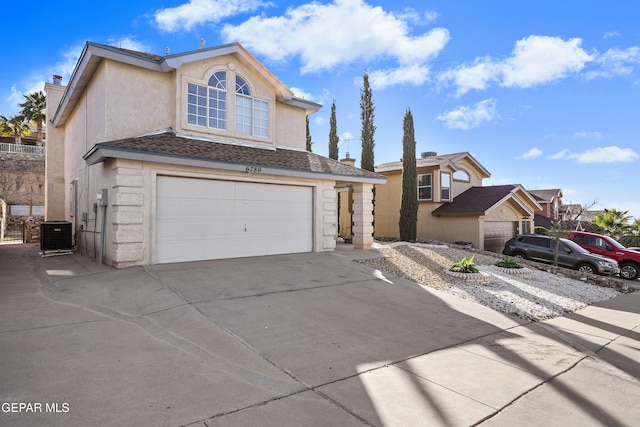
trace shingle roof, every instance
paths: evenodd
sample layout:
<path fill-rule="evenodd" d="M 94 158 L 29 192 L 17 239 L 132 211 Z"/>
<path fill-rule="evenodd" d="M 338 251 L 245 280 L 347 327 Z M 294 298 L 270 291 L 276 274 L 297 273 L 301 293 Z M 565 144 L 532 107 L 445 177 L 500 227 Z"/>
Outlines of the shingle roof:
<path fill-rule="evenodd" d="M 448 164 L 455 169 L 457 168 L 456 163 L 457 162 L 465 158 L 475 165 L 479 172 L 487 177 L 491 176 L 490 172 L 483 167 L 469 152 L 459 152 L 448 154 L 440 155 L 433 153 L 430 155 L 416 159 L 416 168 L 427 167 L 441 167 Z M 403 162 L 401 161 L 379 164 L 375 169 L 378 173 L 401 171 L 403 168 Z"/>
<path fill-rule="evenodd" d="M 432 215 L 463 214 L 482 214 L 497 203 L 510 194 L 515 187 L 514 185 L 502 185 L 500 186 L 472 187 L 454 198 L 451 203 L 445 203 L 433 211 Z"/>
<path fill-rule="evenodd" d="M 171 163 L 173 159 L 193 159 L 213 162 L 211 166 L 215 168 L 215 164 L 226 163 L 267 167 L 304 172 L 319 173 L 352 177 L 366 178 L 384 182 L 386 178 L 376 173 L 344 164 L 336 160 L 324 157 L 314 153 L 280 148 L 268 149 L 227 143 L 223 143 L 176 134 L 172 129 L 163 132 L 101 143 L 97 144 L 84 158 L 89 162 L 96 163 L 107 157 L 126 157 L 126 153 L 148 154 L 159 155 L 166 159 L 166 163 Z"/>

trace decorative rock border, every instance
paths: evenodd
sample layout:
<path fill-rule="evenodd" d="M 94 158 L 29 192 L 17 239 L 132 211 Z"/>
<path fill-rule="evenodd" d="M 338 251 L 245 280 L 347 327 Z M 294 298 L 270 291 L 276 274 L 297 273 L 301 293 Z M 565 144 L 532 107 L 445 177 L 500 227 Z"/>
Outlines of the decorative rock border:
<path fill-rule="evenodd" d="M 505 268 L 503 267 L 493 266 L 497 273 L 511 275 L 519 277 L 528 278 L 532 277 L 532 270 L 525 267 L 521 268 Z"/>
<path fill-rule="evenodd" d="M 489 282 L 490 276 L 489 274 L 484 272 L 472 273 L 468 273 L 452 271 L 447 269 L 445 272 L 450 275 L 460 280 L 465 281 L 469 281 L 477 283 L 485 284 Z"/>

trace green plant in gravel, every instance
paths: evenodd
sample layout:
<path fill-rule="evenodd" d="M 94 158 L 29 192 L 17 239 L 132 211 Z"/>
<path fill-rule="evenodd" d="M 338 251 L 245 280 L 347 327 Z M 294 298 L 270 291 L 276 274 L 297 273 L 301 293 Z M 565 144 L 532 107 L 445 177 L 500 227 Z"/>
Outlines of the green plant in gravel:
<path fill-rule="evenodd" d="M 503 259 L 496 262 L 495 265 L 496 266 L 504 268 L 511 268 L 518 269 L 523 268 L 523 266 L 519 264 L 516 260 L 510 257 L 504 257 Z"/>
<path fill-rule="evenodd" d="M 466 273 L 476 273 L 481 272 L 479 268 L 475 266 L 474 261 L 475 254 L 468 259 L 465 257 L 461 260 L 451 265 L 449 269 L 450 271 Z"/>

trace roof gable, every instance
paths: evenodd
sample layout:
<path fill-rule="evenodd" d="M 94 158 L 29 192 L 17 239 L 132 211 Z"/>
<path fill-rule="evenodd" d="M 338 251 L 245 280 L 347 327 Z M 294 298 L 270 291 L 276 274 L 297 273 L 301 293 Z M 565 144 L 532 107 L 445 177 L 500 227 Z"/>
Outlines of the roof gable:
<path fill-rule="evenodd" d="M 499 186 L 494 186 L 472 187 L 454 198 L 452 202 L 443 204 L 431 213 L 436 216 L 443 215 L 484 215 L 506 201 L 511 200 L 524 211 L 528 210 L 524 203 L 525 199 L 538 210 L 542 210 L 541 206 L 534 199 L 526 190 L 519 185 L 503 185 Z"/>
<path fill-rule="evenodd" d="M 483 166 L 468 152 L 461 152 L 442 155 L 430 155 L 416 159 L 416 168 L 427 167 L 435 167 L 439 169 L 442 169 L 448 166 L 452 168 L 455 171 L 461 168 L 456 164 L 463 160 L 467 160 L 477 171 L 481 178 L 489 178 L 491 175 L 489 171 Z M 379 173 L 401 171 L 403 167 L 402 161 L 386 163 L 376 166 L 375 171 Z"/>
<path fill-rule="evenodd" d="M 318 111 L 322 105 L 301 98 L 295 97 L 292 91 L 281 82 L 265 67 L 239 43 L 235 43 L 200 49 L 182 53 L 162 56 L 109 46 L 87 41 L 56 111 L 51 121 L 54 126 L 63 125 L 80 98 L 102 60 L 107 59 L 158 72 L 169 72 L 180 68 L 183 64 L 226 55 L 235 55 L 244 63 L 253 69 L 260 75 L 273 87 L 277 99 L 287 104 L 313 112 Z"/>
<path fill-rule="evenodd" d="M 563 197 L 562 191 L 559 189 L 542 189 L 540 190 L 529 190 L 529 193 L 533 195 L 539 202 L 549 203 L 555 198 L 559 198 Z"/>

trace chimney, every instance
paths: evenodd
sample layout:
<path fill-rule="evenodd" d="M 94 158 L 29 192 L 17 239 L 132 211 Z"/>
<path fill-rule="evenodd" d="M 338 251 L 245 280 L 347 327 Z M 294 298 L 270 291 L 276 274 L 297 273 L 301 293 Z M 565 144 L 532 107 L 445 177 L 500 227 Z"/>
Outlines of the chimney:
<path fill-rule="evenodd" d="M 351 166 L 355 167 L 355 159 L 350 158 L 350 153 L 348 152 L 346 152 L 346 157 L 340 160 L 341 163 Z"/>
<path fill-rule="evenodd" d="M 425 152 L 422 152 L 421 154 L 421 158 L 424 159 L 429 157 L 433 157 L 437 156 L 437 153 L 433 151 L 429 151 Z"/>
<path fill-rule="evenodd" d="M 61 86 L 62 84 L 62 76 L 58 75 L 54 75 L 52 76 L 53 80 L 53 84 L 57 86 Z"/>

